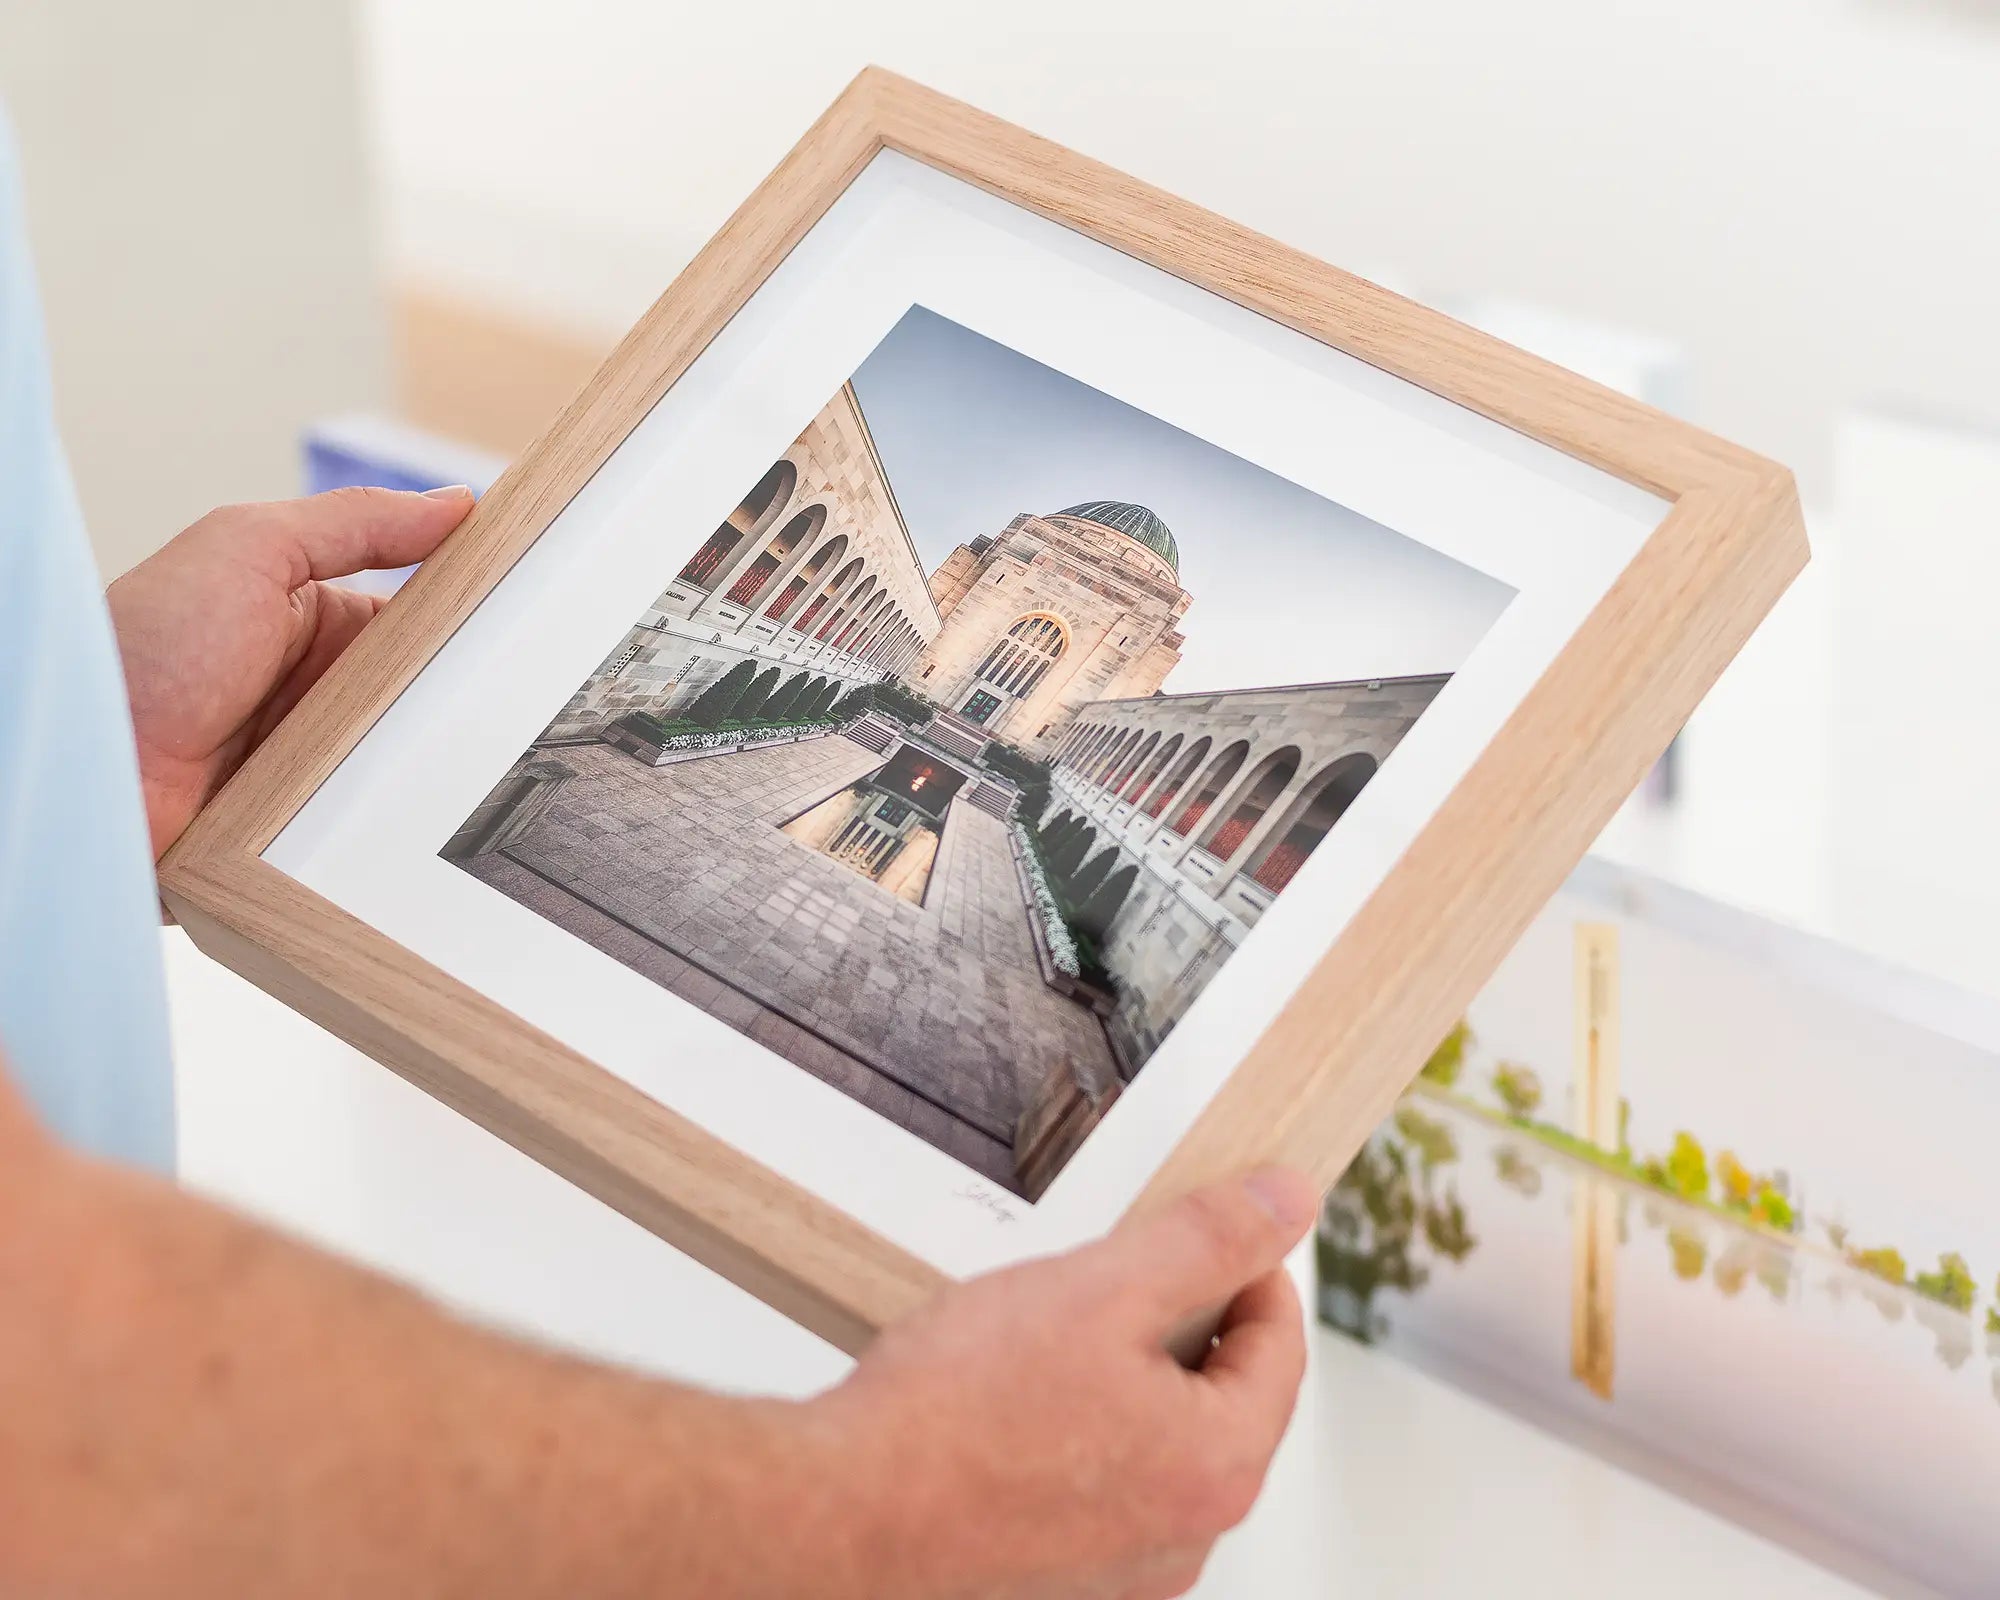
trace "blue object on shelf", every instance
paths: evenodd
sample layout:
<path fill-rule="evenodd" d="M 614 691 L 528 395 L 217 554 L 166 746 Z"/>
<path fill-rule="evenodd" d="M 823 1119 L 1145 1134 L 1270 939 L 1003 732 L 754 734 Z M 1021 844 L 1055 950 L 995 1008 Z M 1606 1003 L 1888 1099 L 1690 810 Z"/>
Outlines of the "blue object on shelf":
<path fill-rule="evenodd" d="M 309 426 L 302 440 L 304 489 L 311 494 L 343 487 L 370 486 L 416 492 L 462 483 L 482 495 L 506 465 L 502 458 L 382 417 L 356 413 Z M 348 586 L 379 594 L 393 593 L 415 568 L 366 573 L 344 581 Z"/>

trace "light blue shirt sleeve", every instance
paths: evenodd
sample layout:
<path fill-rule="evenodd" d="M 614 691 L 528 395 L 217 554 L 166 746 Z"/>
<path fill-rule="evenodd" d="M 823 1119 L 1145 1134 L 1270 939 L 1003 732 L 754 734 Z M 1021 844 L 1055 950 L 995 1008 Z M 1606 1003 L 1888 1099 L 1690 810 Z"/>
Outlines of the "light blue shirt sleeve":
<path fill-rule="evenodd" d="M 168 1171 L 174 1154 L 173 1092 L 156 895 L 127 704 L 108 621 L 54 425 L 37 297 L 20 220 L 18 169 L 10 130 L 0 116 L 0 1048 L 35 1109 L 61 1137 L 98 1155 Z"/>

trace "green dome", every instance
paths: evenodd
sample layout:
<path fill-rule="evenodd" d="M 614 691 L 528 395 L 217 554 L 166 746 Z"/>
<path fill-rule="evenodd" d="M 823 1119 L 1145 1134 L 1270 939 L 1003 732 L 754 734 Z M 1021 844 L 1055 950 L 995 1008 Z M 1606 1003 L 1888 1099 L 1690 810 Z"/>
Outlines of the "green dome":
<path fill-rule="evenodd" d="M 1161 557 L 1178 574 L 1178 550 L 1173 535 L 1161 519 L 1148 508 L 1128 502 L 1094 501 L 1069 507 L 1056 514 L 1088 520 L 1133 538 Z"/>

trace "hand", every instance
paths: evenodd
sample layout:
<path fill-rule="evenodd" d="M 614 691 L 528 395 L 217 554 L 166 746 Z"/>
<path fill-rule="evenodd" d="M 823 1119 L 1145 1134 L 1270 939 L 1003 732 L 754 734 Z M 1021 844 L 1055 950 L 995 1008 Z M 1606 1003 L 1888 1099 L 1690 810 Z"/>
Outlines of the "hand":
<path fill-rule="evenodd" d="M 1280 1262 L 1314 1217 L 1317 1199 L 1303 1177 L 1275 1171 L 1203 1191 L 1082 1251 L 973 1280 L 883 1336 L 846 1383 L 812 1404 L 833 1435 L 835 1469 L 853 1485 L 865 1592 L 877 1600 L 1164 1600 L 1193 1586 L 1214 1541 L 1249 1512 L 1294 1406 L 1305 1358 L 1301 1306 Z M 1192 1313 L 1228 1303 L 1221 1339 L 1199 1371 L 1187 1371 L 1163 1351 L 1166 1335 Z"/>
<path fill-rule="evenodd" d="M 157 858 L 379 610 L 382 600 L 323 580 L 420 562 L 462 520 L 474 503 L 472 491 L 461 487 L 416 494 L 369 488 L 341 489 L 307 499 L 225 507 L 205 516 L 112 584 L 106 594 L 123 661 L 154 853 Z"/>

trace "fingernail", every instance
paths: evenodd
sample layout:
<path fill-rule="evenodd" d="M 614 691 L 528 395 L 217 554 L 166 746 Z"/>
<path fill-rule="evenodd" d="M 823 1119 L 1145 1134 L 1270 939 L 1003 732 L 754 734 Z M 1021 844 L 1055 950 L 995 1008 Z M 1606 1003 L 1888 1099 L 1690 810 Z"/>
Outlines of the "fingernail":
<path fill-rule="evenodd" d="M 423 492 L 425 498 L 442 499 L 462 498 L 472 494 L 472 490 L 466 485 L 461 484 L 433 488 Z"/>
<path fill-rule="evenodd" d="M 1281 1169 L 1271 1168 L 1258 1171 L 1245 1179 L 1245 1187 L 1253 1198 L 1285 1229 L 1302 1228 L 1311 1218 L 1318 1200 L 1307 1181 L 1299 1174 Z"/>

